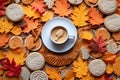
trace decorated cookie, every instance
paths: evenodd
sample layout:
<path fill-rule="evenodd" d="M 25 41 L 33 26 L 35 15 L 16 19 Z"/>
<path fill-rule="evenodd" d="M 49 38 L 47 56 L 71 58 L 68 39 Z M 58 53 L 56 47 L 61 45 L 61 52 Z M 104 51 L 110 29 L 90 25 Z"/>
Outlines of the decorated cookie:
<path fill-rule="evenodd" d="M 9 48 L 14 49 L 18 48 L 22 48 L 23 44 L 23 41 L 21 37 L 19 36 L 12 36 L 9 41 L 8 43 L 9 47 Z"/>
<path fill-rule="evenodd" d="M 14 22 L 18 22 L 18 21 L 22 20 L 23 16 L 24 18 L 24 13 L 23 9 L 20 5 L 16 4 L 10 4 L 6 9 L 6 15 L 10 20 Z"/>
<path fill-rule="evenodd" d="M 35 0 L 22 0 L 22 3 L 25 4 L 29 4 L 33 2 Z"/>
<path fill-rule="evenodd" d="M 108 31 L 109 30 L 111 32 L 116 32 L 120 31 L 120 16 L 117 14 L 113 14 L 111 15 L 106 17 L 104 23 L 104 24 Z"/>
<path fill-rule="evenodd" d="M 36 51 L 40 49 L 42 45 L 42 42 L 40 38 L 36 41 L 34 41 L 34 37 L 31 35 L 29 35 L 25 40 L 25 45 L 27 49 L 32 51 Z"/>
<path fill-rule="evenodd" d="M 116 0 L 100 0 L 98 4 L 98 7 L 101 12 L 108 15 L 109 14 L 111 14 L 115 12 L 117 8 L 117 4 Z"/>
<path fill-rule="evenodd" d="M 30 75 L 30 71 L 25 67 L 22 67 L 22 70 L 20 75 L 22 79 L 23 80 L 29 80 Z"/>
<path fill-rule="evenodd" d="M 37 70 L 38 71 L 34 71 L 30 76 L 30 80 L 48 80 L 48 78 L 47 74 L 43 71 Z"/>
<path fill-rule="evenodd" d="M 27 56 L 26 60 L 26 64 L 29 69 L 33 71 L 35 70 L 42 69 L 45 63 L 45 59 L 44 58 L 40 53 L 36 52 L 32 52 Z"/>
<path fill-rule="evenodd" d="M 95 76 L 100 76 L 104 74 L 106 69 L 106 65 L 103 61 L 99 59 L 94 59 L 96 60 L 93 60 L 90 62 L 88 66 L 89 68 L 90 73 L 94 75 Z"/>
<path fill-rule="evenodd" d="M 72 4 L 77 5 L 83 2 L 83 0 L 67 0 Z"/>

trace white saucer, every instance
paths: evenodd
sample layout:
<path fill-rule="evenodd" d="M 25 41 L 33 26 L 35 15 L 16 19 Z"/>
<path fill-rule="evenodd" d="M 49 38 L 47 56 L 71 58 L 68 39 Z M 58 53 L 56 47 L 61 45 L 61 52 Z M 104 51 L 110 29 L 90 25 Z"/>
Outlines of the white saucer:
<path fill-rule="evenodd" d="M 77 37 L 77 30 L 73 23 L 68 19 L 66 18 L 60 17 L 56 17 L 51 20 L 48 21 L 48 23 L 47 21 L 43 27 L 41 35 L 42 37 L 43 44 L 51 51 L 58 53 L 62 53 L 67 51 L 71 49 L 74 45 L 76 41 Z M 61 45 L 53 43 L 50 38 L 50 33 L 53 27 L 54 28 L 56 26 L 64 26 L 68 31 L 68 35 L 76 37 L 73 39 L 69 39 L 63 44 L 59 44 Z"/>

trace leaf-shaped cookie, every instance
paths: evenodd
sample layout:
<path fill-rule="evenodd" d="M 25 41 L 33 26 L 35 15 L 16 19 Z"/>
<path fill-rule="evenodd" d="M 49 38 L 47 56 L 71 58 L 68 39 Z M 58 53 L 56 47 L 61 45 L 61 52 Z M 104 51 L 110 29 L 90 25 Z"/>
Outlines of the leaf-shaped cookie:
<path fill-rule="evenodd" d="M 43 1 L 47 3 L 46 4 L 50 10 L 54 5 L 54 1 L 56 0 L 45 0 Z"/>
<path fill-rule="evenodd" d="M 9 50 L 7 54 L 6 55 L 6 59 L 7 57 L 10 61 L 11 62 L 12 62 L 13 58 L 16 63 L 16 65 L 23 65 L 25 60 L 26 60 L 25 53 L 22 51 L 18 52 L 15 50 Z"/>
<path fill-rule="evenodd" d="M 53 18 L 54 14 L 50 11 L 46 11 L 42 16 L 41 18 L 43 22 L 45 22 Z"/>
<path fill-rule="evenodd" d="M 0 47 L 5 46 L 6 42 L 7 43 L 10 38 L 10 36 L 8 34 L 4 33 L 0 33 Z"/>
<path fill-rule="evenodd" d="M 90 24 L 95 25 L 99 25 L 103 23 L 104 21 L 103 15 L 104 14 L 100 13 L 100 11 L 93 7 L 92 7 L 90 8 L 89 9 L 89 13 L 88 14 L 89 18 L 88 22 L 89 20 Z"/>
<path fill-rule="evenodd" d="M 31 4 L 33 9 L 37 11 L 41 14 L 45 12 L 46 5 L 45 5 L 43 0 L 33 0 L 35 1 Z"/>
<path fill-rule="evenodd" d="M 88 16 L 88 8 L 87 10 L 86 5 L 82 3 L 82 5 L 81 3 L 78 7 L 76 6 L 75 5 L 74 10 L 71 16 L 71 20 L 72 19 L 74 24 L 79 27 L 85 26 L 89 23 L 85 22 L 88 21 L 89 16 L 88 18 L 87 14 Z"/>
<path fill-rule="evenodd" d="M 73 62 L 73 69 L 75 73 L 76 71 L 76 77 L 81 78 L 84 76 L 86 76 L 88 71 L 88 65 L 86 61 L 83 61 L 81 57 L 77 57 L 79 58 L 77 60 Z"/>
<path fill-rule="evenodd" d="M 15 35 L 20 35 L 22 33 L 22 29 L 18 26 L 14 26 L 10 32 L 14 34 Z"/>
<path fill-rule="evenodd" d="M 33 10 L 31 6 L 27 6 L 23 5 L 22 6 L 24 10 L 25 15 L 29 18 L 34 18 L 32 19 L 40 18 L 40 13 L 34 10 L 34 8 Z"/>
<path fill-rule="evenodd" d="M 39 23 L 38 24 L 38 20 L 35 20 L 35 21 L 32 19 L 30 19 L 26 17 L 24 17 L 24 19 L 28 25 L 25 27 L 24 28 L 23 32 L 25 33 L 29 33 L 31 30 L 36 29 Z"/>
<path fill-rule="evenodd" d="M 62 78 L 58 70 L 54 68 L 46 67 L 45 68 L 46 72 L 48 76 L 51 80 L 62 80 Z"/>
<path fill-rule="evenodd" d="M 8 33 L 13 27 L 13 22 L 9 21 L 5 16 L 4 18 L 0 18 L 0 32 L 3 33 L 3 32 Z"/>
<path fill-rule="evenodd" d="M 72 13 L 72 10 L 70 8 L 70 3 L 67 2 L 67 0 L 56 0 L 55 3 L 55 7 L 51 8 L 54 10 L 54 13 L 59 15 L 60 16 L 67 16 Z"/>

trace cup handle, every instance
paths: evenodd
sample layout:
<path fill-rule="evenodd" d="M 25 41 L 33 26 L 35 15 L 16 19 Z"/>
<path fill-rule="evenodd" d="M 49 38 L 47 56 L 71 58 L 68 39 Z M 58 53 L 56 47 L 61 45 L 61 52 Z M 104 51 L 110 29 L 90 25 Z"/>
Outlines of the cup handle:
<path fill-rule="evenodd" d="M 69 35 L 68 38 L 69 39 L 73 39 L 71 40 L 75 39 L 75 36 L 73 36 Z"/>

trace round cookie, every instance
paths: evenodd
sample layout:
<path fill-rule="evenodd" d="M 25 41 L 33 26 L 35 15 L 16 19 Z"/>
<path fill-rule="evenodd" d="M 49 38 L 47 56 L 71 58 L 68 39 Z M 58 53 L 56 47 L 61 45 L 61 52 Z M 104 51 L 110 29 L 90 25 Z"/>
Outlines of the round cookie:
<path fill-rule="evenodd" d="M 20 75 L 22 79 L 23 80 L 29 80 L 30 75 L 30 71 L 25 67 L 22 67 L 22 70 Z"/>
<path fill-rule="evenodd" d="M 26 65 L 29 69 L 33 71 L 36 70 L 43 68 L 43 67 L 45 63 L 45 59 L 44 58 L 40 53 L 36 52 L 32 52 L 27 56 L 26 61 Z"/>
<path fill-rule="evenodd" d="M 72 4 L 77 5 L 83 2 L 83 0 L 67 0 Z"/>
<path fill-rule="evenodd" d="M 18 22 L 18 21 L 22 20 L 22 19 L 24 16 L 24 11 L 22 7 L 20 5 L 16 4 L 10 4 L 6 9 L 6 15 L 10 20 L 14 22 Z"/>
<path fill-rule="evenodd" d="M 38 70 L 33 72 L 32 73 L 30 76 L 30 80 L 48 80 L 48 78 L 47 74 L 43 71 Z"/>
<path fill-rule="evenodd" d="M 94 59 L 96 60 L 93 60 L 90 62 L 88 66 L 90 73 L 94 75 L 95 76 L 99 76 L 103 75 L 106 69 L 106 65 L 103 61 L 99 59 Z"/>
<path fill-rule="evenodd" d="M 120 16 L 117 14 L 113 14 L 111 15 L 106 17 L 104 23 L 105 27 L 111 32 L 116 32 L 120 31 Z"/>
<path fill-rule="evenodd" d="M 101 12 L 107 15 L 111 14 L 115 12 L 117 8 L 117 4 L 116 0 L 100 0 L 98 4 L 98 7 Z"/>

